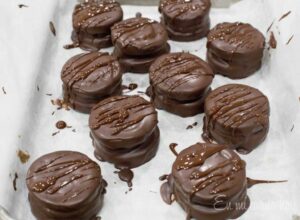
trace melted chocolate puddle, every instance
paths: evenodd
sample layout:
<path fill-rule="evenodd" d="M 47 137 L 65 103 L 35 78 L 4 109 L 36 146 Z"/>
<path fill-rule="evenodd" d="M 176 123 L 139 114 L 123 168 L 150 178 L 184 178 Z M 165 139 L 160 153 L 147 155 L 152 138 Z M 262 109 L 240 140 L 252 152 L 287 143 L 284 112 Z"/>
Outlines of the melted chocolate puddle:
<path fill-rule="evenodd" d="M 289 181 L 286 180 L 281 181 L 277 181 L 261 180 L 256 180 L 249 178 L 247 178 L 247 182 L 248 188 L 250 188 L 255 185 L 260 184 L 269 184 L 280 183 L 284 183 Z"/>
<path fill-rule="evenodd" d="M 116 171 L 116 172 L 118 175 L 120 179 L 121 180 L 127 183 L 128 185 L 128 187 L 132 187 L 132 180 L 134 176 L 134 173 L 129 169 L 121 169 L 120 171 Z"/>

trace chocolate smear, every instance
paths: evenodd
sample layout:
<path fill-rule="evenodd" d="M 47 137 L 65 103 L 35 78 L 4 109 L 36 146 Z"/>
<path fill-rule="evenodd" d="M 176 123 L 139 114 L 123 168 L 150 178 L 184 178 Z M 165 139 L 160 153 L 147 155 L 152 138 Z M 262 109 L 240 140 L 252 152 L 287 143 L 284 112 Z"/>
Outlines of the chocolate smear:
<path fill-rule="evenodd" d="M 294 36 L 295 35 L 292 35 L 287 42 L 286 45 L 290 45 L 289 44 L 292 40 Z"/>
<path fill-rule="evenodd" d="M 248 188 L 250 188 L 255 185 L 260 184 L 268 184 L 281 183 L 285 183 L 289 181 L 285 180 L 281 181 L 277 181 L 261 180 L 256 180 L 249 178 L 247 178 L 247 184 Z"/>
<path fill-rule="evenodd" d="M 57 131 L 57 132 L 52 133 L 52 136 L 58 135 L 57 134 L 61 131 Z"/>
<path fill-rule="evenodd" d="M 193 128 L 193 126 L 191 125 L 189 125 L 185 128 L 188 130 Z"/>
<path fill-rule="evenodd" d="M 37 84 L 37 90 L 39 93 L 40 90 L 39 86 Z"/>
<path fill-rule="evenodd" d="M 274 49 L 276 49 L 277 45 L 277 41 L 276 40 L 273 32 L 271 31 L 269 42 L 270 47 Z"/>
<path fill-rule="evenodd" d="M 6 95 L 7 94 L 5 89 L 3 85 L 2 90 L 4 95 Z"/>
<path fill-rule="evenodd" d="M 56 30 L 53 22 L 51 21 L 50 20 L 49 25 L 50 29 L 53 35 L 56 36 Z"/>
<path fill-rule="evenodd" d="M 175 156 L 178 156 L 178 154 L 176 150 L 174 149 L 179 145 L 176 143 L 171 143 L 169 146 L 170 149 Z"/>
<path fill-rule="evenodd" d="M 65 121 L 60 120 L 60 122 L 59 120 L 56 124 L 56 128 L 61 129 L 63 129 L 67 127 L 67 125 Z"/>
<path fill-rule="evenodd" d="M 23 4 L 19 4 L 18 6 L 19 8 L 28 7 L 27 5 Z"/>
<path fill-rule="evenodd" d="M 269 27 L 268 26 L 267 33 L 271 30 L 271 29 L 274 23 L 274 20 Z"/>
<path fill-rule="evenodd" d="M 48 96 L 52 96 L 53 95 L 49 93 L 45 94 Z"/>
<path fill-rule="evenodd" d="M 288 13 L 283 14 L 281 18 L 278 20 L 280 21 L 287 17 L 290 13 L 291 15 L 291 11 L 286 12 Z"/>
<path fill-rule="evenodd" d="M 292 132 L 294 129 L 294 123 L 290 131 Z"/>
<path fill-rule="evenodd" d="M 13 182 L 13 187 L 14 191 L 17 191 L 17 182 L 18 176 L 17 172 L 15 172 Z"/>
<path fill-rule="evenodd" d="M 22 164 L 24 164 L 29 160 L 30 156 L 28 152 L 22 150 L 18 150 L 17 154 Z"/>

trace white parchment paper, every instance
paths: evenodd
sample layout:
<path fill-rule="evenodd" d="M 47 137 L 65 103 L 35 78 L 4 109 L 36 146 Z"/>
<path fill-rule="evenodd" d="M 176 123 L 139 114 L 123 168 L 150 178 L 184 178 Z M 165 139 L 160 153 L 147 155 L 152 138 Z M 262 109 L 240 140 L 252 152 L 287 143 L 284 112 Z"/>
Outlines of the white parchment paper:
<path fill-rule="evenodd" d="M 89 137 L 88 116 L 74 111 L 55 111 L 56 107 L 51 104 L 50 99 L 61 98 L 61 89 L 60 72 L 63 65 L 70 57 L 83 51 L 78 49 L 64 50 L 63 45 L 70 42 L 71 24 L 71 13 L 76 0 L 12 0 L 6 1 L 0 0 L 0 167 L 0 205 L 6 208 L 14 219 L 21 220 L 33 220 L 27 198 L 27 191 L 25 183 L 26 172 L 30 164 L 39 156 L 57 150 L 73 150 L 82 152 L 93 158 L 93 148 Z M 256 150 L 249 155 L 243 157 L 247 162 L 247 174 L 252 178 L 274 180 L 288 179 L 289 183 L 269 185 L 258 185 L 249 190 L 251 201 L 250 209 L 239 219 L 246 220 L 260 219 L 289 220 L 300 214 L 300 177 L 299 172 L 300 144 L 300 74 L 299 70 L 300 32 L 299 26 L 300 18 L 300 2 L 296 0 L 244 0 L 226 9 L 212 9 L 211 14 L 212 26 L 222 21 L 238 21 L 249 22 L 263 32 L 268 40 L 267 28 L 275 20 L 272 30 L 278 42 L 277 50 L 266 51 L 263 68 L 254 75 L 246 79 L 234 81 L 217 75 L 213 83 L 213 88 L 229 83 L 243 83 L 258 88 L 268 96 L 271 104 L 271 126 L 267 140 Z M 115 170 L 111 164 L 100 163 L 104 177 L 109 183 L 105 197 L 105 204 L 100 214 L 104 220 L 184 220 L 186 213 L 175 203 L 171 206 L 164 204 L 160 197 L 159 191 L 161 183 L 157 180 L 160 175 L 169 173 L 174 158 L 168 147 L 171 142 L 179 143 L 179 150 L 201 141 L 202 123 L 203 114 L 185 119 L 159 110 L 159 125 L 161 132 L 161 141 L 157 156 L 150 162 L 134 170 L 133 191 L 125 193 L 128 189 L 125 183 L 121 182 L 113 172 Z M 172 51 L 188 51 L 205 59 L 205 39 L 189 43 L 181 43 L 171 42 Z M 156 7 L 144 7 L 124 6 L 125 17 L 132 17 L 137 12 L 154 19 L 160 19 Z M 133 93 L 145 90 L 148 85 L 148 75 L 124 74 L 124 84 L 136 83 L 140 86 Z M 31 156 L 28 163 L 22 165 L 16 154 L 17 149 L 27 150 Z M 65 120 L 73 129 L 65 129 L 55 136 L 51 134 L 56 131 L 55 124 L 59 120 Z M 58 36 L 53 36 L 49 28 L 49 21 L 53 21 Z M 15 193 L 12 183 L 15 171 L 19 176 Z M 291 14 L 280 22 L 278 20 L 282 15 L 291 10 Z M 198 126 L 190 130 L 185 127 L 198 121 Z M 22 3 L 30 7 L 20 9 L 17 5 Z M 289 45 L 285 45 L 292 35 L 295 35 Z M 6 94 L 1 91 L 3 86 Z M 51 93 L 52 97 L 45 95 Z M 76 128 L 76 133 L 71 131 Z"/>

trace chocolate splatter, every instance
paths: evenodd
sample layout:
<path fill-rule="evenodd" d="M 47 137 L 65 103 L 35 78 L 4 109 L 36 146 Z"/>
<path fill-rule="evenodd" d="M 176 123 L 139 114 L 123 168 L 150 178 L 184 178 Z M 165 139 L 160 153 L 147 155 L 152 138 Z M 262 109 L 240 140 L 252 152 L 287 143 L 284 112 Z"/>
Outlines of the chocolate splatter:
<path fill-rule="evenodd" d="M 292 40 L 294 36 L 295 35 L 292 35 L 287 42 L 286 45 L 290 45 L 289 44 Z"/>
<path fill-rule="evenodd" d="M 56 36 L 56 30 L 53 22 L 51 21 L 50 20 L 49 25 L 50 29 L 53 35 Z"/>
<path fill-rule="evenodd" d="M 178 154 L 176 150 L 174 149 L 179 145 L 176 143 L 171 143 L 169 146 L 170 149 L 172 153 L 176 156 L 178 156 Z"/>
<path fill-rule="evenodd" d="M 52 96 L 53 95 L 49 93 L 45 94 L 48 96 Z"/>
<path fill-rule="evenodd" d="M 6 95 L 7 94 L 5 89 L 4 86 L 2 86 L 2 90 L 4 95 Z"/>
<path fill-rule="evenodd" d="M 66 49 L 73 49 L 79 47 L 79 43 L 72 43 L 70 44 L 64 45 L 63 48 Z"/>
<path fill-rule="evenodd" d="M 14 191 L 17 191 L 17 182 L 18 176 L 17 172 L 15 172 L 13 182 L 13 187 Z"/>
<path fill-rule="evenodd" d="M 269 27 L 268 26 L 267 33 L 271 30 L 271 29 L 274 23 L 274 20 Z"/>
<path fill-rule="evenodd" d="M 56 128 L 61 129 L 63 129 L 67 127 L 67 125 L 65 121 L 60 120 L 60 122 L 59 120 L 56 124 Z"/>
<path fill-rule="evenodd" d="M 273 32 L 271 31 L 269 42 L 270 47 L 274 49 L 276 49 L 277 45 L 277 41 L 276 40 Z"/>
<path fill-rule="evenodd" d="M 58 135 L 57 134 L 61 131 L 57 131 L 57 132 L 52 133 L 52 136 Z"/>
<path fill-rule="evenodd" d="M 185 128 L 188 130 L 193 128 L 193 126 L 191 125 L 189 125 Z"/>
<path fill-rule="evenodd" d="M 291 15 L 291 11 L 290 11 L 286 13 L 282 15 L 282 17 L 278 20 L 280 21 L 287 17 L 290 13 Z"/>
<path fill-rule="evenodd" d="M 23 163 L 24 164 L 29 160 L 30 156 L 28 152 L 22 150 L 18 150 L 17 154 L 22 164 Z"/>
<path fill-rule="evenodd" d="M 293 131 L 295 126 L 294 127 L 294 123 L 290 131 L 292 132 Z"/>
<path fill-rule="evenodd" d="M 254 180 L 250 178 L 247 178 L 247 184 L 248 188 L 250 188 L 255 185 L 260 184 L 268 184 L 281 183 L 285 183 L 289 181 L 285 180 L 281 181 L 277 181 L 261 180 Z"/>
<path fill-rule="evenodd" d="M 27 5 L 23 4 L 19 4 L 18 6 L 19 8 L 28 7 Z"/>
<path fill-rule="evenodd" d="M 134 173 L 129 169 L 121 169 L 120 171 L 116 171 L 116 172 L 118 175 L 120 179 L 121 180 L 127 183 L 128 185 L 128 187 L 132 187 L 132 180 L 134 176 Z"/>

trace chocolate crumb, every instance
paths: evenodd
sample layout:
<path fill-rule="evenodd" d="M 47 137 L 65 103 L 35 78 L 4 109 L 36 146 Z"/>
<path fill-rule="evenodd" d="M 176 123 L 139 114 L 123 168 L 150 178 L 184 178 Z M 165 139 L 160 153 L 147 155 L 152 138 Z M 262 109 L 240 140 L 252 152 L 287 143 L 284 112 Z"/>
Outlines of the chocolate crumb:
<path fill-rule="evenodd" d="M 195 122 L 192 124 L 194 127 L 198 125 L 198 122 Z"/>
<path fill-rule="evenodd" d="M 276 40 L 273 32 L 271 31 L 269 42 L 270 47 L 274 49 L 276 49 L 277 45 L 277 41 Z"/>
<path fill-rule="evenodd" d="M 289 44 L 292 40 L 294 36 L 295 35 L 292 35 L 287 42 L 286 45 L 290 45 Z"/>
<path fill-rule="evenodd" d="M 18 176 L 17 172 L 15 172 L 13 182 L 13 187 L 14 191 L 17 191 L 17 182 Z"/>
<path fill-rule="evenodd" d="M 19 4 L 18 6 L 19 8 L 28 7 L 27 5 L 23 4 Z"/>
<path fill-rule="evenodd" d="M 142 17 L 142 13 L 141 12 L 137 12 L 136 14 L 136 18 L 141 18 Z"/>
<path fill-rule="evenodd" d="M 57 134 L 61 131 L 57 131 L 57 132 L 52 133 L 52 136 L 58 135 Z"/>
<path fill-rule="evenodd" d="M 185 128 L 188 130 L 193 128 L 193 126 L 191 125 L 189 125 Z"/>
<path fill-rule="evenodd" d="M 5 96 L 7 94 L 5 89 L 3 85 L 2 88 L 2 90 Z"/>
<path fill-rule="evenodd" d="M 130 83 L 128 87 L 129 90 L 131 91 L 135 90 L 138 86 L 138 85 L 134 83 Z"/>
<path fill-rule="evenodd" d="M 295 126 L 294 127 L 294 123 L 290 131 L 292 132 L 293 131 Z"/>
<path fill-rule="evenodd" d="M 281 18 L 278 20 L 280 21 L 287 17 L 291 12 L 291 11 L 286 12 L 288 13 L 283 14 Z"/>
<path fill-rule="evenodd" d="M 71 49 L 79 47 L 79 43 L 72 43 L 70 44 L 64 45 L 63 48 L 66 49 Z"/>
<path fill-rule="evenodd" d="M 57 110 L 59 110 L 63 108 L 68 111 L 70 110 L 68 105 L 65 101 L 60 99 L 55 99 L 57 100 L 51 100 L 52 105 L 54 105 L 58 106 Z"/>
<path fill-rule="evenodd" d="M 48 96 L 52 96 L 53 95 L 49 93 L 45 94 Z"/>
<path fill-rule="evenodd" d="M 51 21 L 50 20 L 49 25 L 50 29 L 53 35 L 56 36 L 56 30 L 53 22 Z"/>
<path fill-rule="evenodd" d="M 56 128 L 61 129 L 63 129 L 67 127 L 67 125 L 65 121 L 60 120 L 60 122 L 59 120 L 56 124 Z"/>
<path fill-rule="evenodd" d="M 54 111 L 50 114 L 53 115 L 55 114 L 55 111 Z"/>
<path fill-rule="evenodd" d="M 30 156 L 28 152 L 22 150 L 18 150 L 17 154 L 22 164 L 23 163 L 24 164 L 29 160 Z"/>
<path fill-rule="evenodd" d="M 274 23 L 274 20 L 269 27 L 268 26 L 267 33 L 271 30 L 271 29 Z"/>

